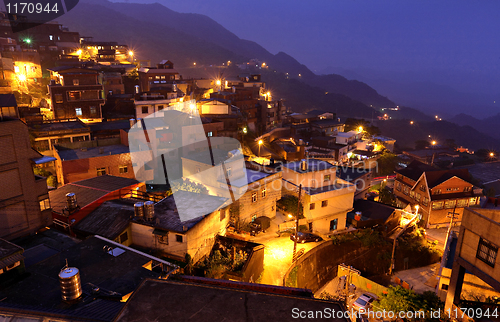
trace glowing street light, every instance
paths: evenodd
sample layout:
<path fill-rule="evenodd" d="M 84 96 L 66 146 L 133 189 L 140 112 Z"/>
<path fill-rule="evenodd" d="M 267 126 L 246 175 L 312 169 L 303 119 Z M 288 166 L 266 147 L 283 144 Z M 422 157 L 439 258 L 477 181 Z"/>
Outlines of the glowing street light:
<path fill-rule="evenodd" d="M 191 110 L 194 110 L 196 106 L 195 104 L 191 103 L 189 106 Z"/>
<path fill-rule="evenodd" d="M 413 125 L 414 123 L 414 121 L 410 121 L 410 124 Z"/>
<path fill-rule="evenodd" d="M 259 140 L 258 143 L 259 147 L 259 151 L 258 155 L 260 158 L 260 150 L 262 143 L 263 145 L 263 140 Z"/>
<path fill-rule="evenodd" d="M 492 158 L 496 156 L 495 155 L 494 152 L 490 152 L 489 156 Z"/>
<path fill-rule="evenodd" d="M 244 127 L 242 131 L 243 131 L 244 134 L 247 134 L 248 131 L 246 127 Z"/>
<path fill-rule="evenodd" d="M 22 74 L 21 74 L 17 75 L 17 76 L 19 80 L 19 81 L 23 82 L 26 81 L 26 75 Z"/>
<path fill-rule="evenodd" d="M 363 127 L 361 126 L 358 127 L 358 132 L 361 132 L 359 133 L 363 132 Z"/>
<path fill-rule="evenodd" d="M 216 81 L 216 85 L 219 86 L 221 85 L 221 80 L 219 79 L 217 80 Z"/>
<path fill-rule="evenodd" d="M 82 53 L 82 50 L 80 49 L 79 50 L 78 49 L 76 53 L 79 57 Z"/>
<path fill-rule="evenodd" d="M 134 52 L 133 51 L 129 51 L 128 54 L 128 55 L 132 57 L 133 55 L 134 57 Z"/>
<path fill-rule="evenodd" d="M 31 43 L 31 39 L 30 38 L 26 38 L 24 41 L 25 43 L 30 44 Z"/>
<path fill-rule="evenodd" d="M 434 147 L 437 143 L 434 139 L 431 143 Z"/>
<path fill-rule="evenodd" d="M 196 66 L 196 62 L 193 62 L 193 66 Z"/>

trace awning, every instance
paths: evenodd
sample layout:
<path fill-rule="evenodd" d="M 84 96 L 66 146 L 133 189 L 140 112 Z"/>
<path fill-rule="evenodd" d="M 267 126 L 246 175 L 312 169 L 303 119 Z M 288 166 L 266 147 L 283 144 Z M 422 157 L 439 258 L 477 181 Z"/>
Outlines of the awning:
<path fill-rule="evenodd" d="M 15 263 L 24 259 L 24 256 L 20 254 L 15 254 L 13 255 L 8 257 L 0 261 L 0 269 L 3 269 Z"/>
<path fill-rule="evenodd" d="M 47 156 L 43 156 L 38 158 L 34 158 L 31 160 L 35 162 L 35 164 L 41 164 L 50 162 L 58 160 L 54 157 Z"/>
<path fill-rule="evenodd" d="M 156 235 L 164 236 L 168 235 L 168 231 L 166 231 L 158 229 L 154 229 L 153 234 Z"/>

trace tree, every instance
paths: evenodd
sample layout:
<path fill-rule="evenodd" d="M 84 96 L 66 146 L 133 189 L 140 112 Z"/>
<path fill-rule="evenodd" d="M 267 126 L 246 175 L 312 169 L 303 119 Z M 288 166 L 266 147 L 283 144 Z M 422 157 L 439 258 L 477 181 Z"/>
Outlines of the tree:
<path fill-rule="evenodd" d="M 416 141 L 415 142 L 415 149 L 418 150 L 424 149 L 429 146 L 430 146 L 430 142 L 426 140 L 418 140 Z"/>
<path fill-rule="evenodd" d="M 203 185 L 195 182 L 188 179 L 183 179 L 183 183 L 175 182 L 171 185 L 172 194 L 178 191 L 185 191 L 203 194 L 209 194 L 209 192 L 207 188 Z"/>
<path fill-rule="evenodd" d="M 281 198 L 281 199 L 277 201 L 277 206 L 287 213 L 291 213 L 292 215 L 296 215 L 297 213 L 298 197 L 297 197 L 293 195 L 286 195 Z M 304 218 L 303 211 L 303 205 L 301 201 L 300 206 L 299 218 Z"/>
<path fill-rule="evenodd" d="M 386 151 L 379 157 L 377 167 L 377 173 L 380 175 L 392 175 L 394 172 L 398 163 L 398 157 L 394 154 L 387 151 Z"/>
<path fill-rule="evenodd" d="M 382 182 L 379 191 L 379 202 L 389 205 L 394 206 L 396 206 L 396 198 L 394 194 L 385 186 L 388 185 L 384 182 Z"/>

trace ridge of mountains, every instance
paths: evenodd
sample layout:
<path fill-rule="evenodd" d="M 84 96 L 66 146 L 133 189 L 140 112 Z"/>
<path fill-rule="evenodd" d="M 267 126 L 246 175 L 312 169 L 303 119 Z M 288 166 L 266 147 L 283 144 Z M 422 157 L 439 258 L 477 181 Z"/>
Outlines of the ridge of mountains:
<path fill-rule="evenodd" d="M 316 75 L 304 65 L 283 51 L 273 54 L 253 41 L 241 39 L 210 18 L 201 14 L 179 13 L 171 10 L 159 3 L 147 4 L 112 2 L 105 0 L 80 0 L 77 7 L 59 18 L 58 22 L 83 36 L 92 36 L 97 41 L 112 41 L 128 45 L 134 52 L 136 57 L 151 59 L 152 63 L 167 59 L 173 61 L 177 70 L 200 70 L 210 77 L 217 76 L 216 67 L 229 60 L 235 63 L 246 62 L 254 58 L 266 63 L 269 69 L 255 69 L 273 92 L 273 98 L 286 98 L 286 104 L 298 112 L 320 109 L 336 113 L 340 116 L 370 119 L 380 115 L 379 108 L 396 106 L 396 104 L 365 83 L 355 80 L 350 80 L 338 74 Z M 458 144 L 476 143 L 468 147 L 475 149 L 480 147 L 481 142 L 488 141 L 487 145 L 496 148 L 500 148 L 500 139 L 489 137 L 490 133 L 483 134 L 477 127 L 467 127 L 467 142 L 462 142 L 462 136 L 456 140 Z M 432 118 L 418 110 L 403 106 L 398 112 L 390 112 L 393 119 L 412 119 L 424 122 L 432 121 Z M 381 127 L 384 135 L 390 135 L 399 141 L 405 142 L 405 130 L 385 132 Z M 451 137 L 465 128 L 451 122 L 447 128 Z M 249 72 L 232 67 L 231 72 L 244 74 Z M 440 126 L 433 122 L 429 122 L 429 126 Z M 197 68 L 193 68 L 193 62 L 197 63 Z"/>

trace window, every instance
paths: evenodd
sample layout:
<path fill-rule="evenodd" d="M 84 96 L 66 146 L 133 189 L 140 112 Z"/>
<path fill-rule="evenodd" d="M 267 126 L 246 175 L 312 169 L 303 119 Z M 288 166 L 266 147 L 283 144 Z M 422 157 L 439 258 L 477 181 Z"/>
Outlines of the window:
<path fill-rule="evenodd" d="M 211 131 L 207 133 L 208 138 L 209 137 L 212 137 L 213 136 L 213 132 Z"/>
<path fill-rule="evenodd" d="M 177 233 L 176 237 L 176 241 L 182 243 L 183 241 L 183 236 L 182 235 L 178 235 Z"/>
<path fill-rule="evenodd" d="M 226 213 L 225 209 L 221 209 L 219 210 L 220 214 L 220 220 L 221 222 L 224 218 L 225 220 L 226 214 Z"/>
<path fill-rule="evenodd" d="M 156 74 L 155 79 L 160 79 L 160 77 L 161 76 L 157 75 Z"/>
<path fill-rule="evenodd" d="M 159 243 L 168 245 L 168 234 L 164 235 L 157 235 L 158 241 Z"/>
<path fill-rule="evenodd" d="M 396 190 L 401 191 L 401 183 L 397 182 L 396 183 Z"/>
<path fill-rule="evenodd" d="M 422 192 L 425 192 L 426 191 L 426 187 L 424 185 L 420 185 L 420 187 L 419 187 Z"/>
<path fill-rule="evenodd" d="M 75 108 L 76 117 L 77 116 L 82 116 L 82 109 L 80 108 Z"/>
<path fill-rule="evenodd" d="M 142 114 L 147 114 L 149 109 L 148 106 L 142 106 Z"/>
<path fill-rule="evenodd" d="M 415 198 L 415 193 L 412 189 L 412 191 L 410 191 L 410 196 L 411 198 Z"/>
<path fill-rule="evenodd" d="M 482 238 L 480 238 L 478 247 L 476 257 L 492 267 L 494 267 L 498 250 L 498 247 L 486 240 Z"/>
<path fill-rule="evenodd" d="M 448 192 L 453 191 L 454 188 L 447 188 L 446 191 Z"/>
<path fill-rule="evenodd" d="M 257 193 L 253 193 L 252 196 L 252 201 L 253 203 L 257 201 Z"/>
<path fill-rule="evenodd" d="M 81 99 L 81 92 L 79 91 L 71 91 L 67 92 L 68 97 L 68 101 L 76 101 Z"/>
<path fill-rule="evenodd" d="M 421 194 L 417 192 L 416 194 L 415 192 L 415 199 L 418 201 L 420 201 L 421 197 Z"/>
<path fill-rule="evenodd" d="M 476 204 L 476 199 L 479 204 L 479 198 L 475 197 L 473 197 L 469 199 L 469 206 L 477 205 Z"/>
<path fill-rule="evenodd" d="M 266 191 L 267 193 L 266 189 L 262 189 L 261 194 L 262 198 L 265 198 L 266 196 Z"/>
<path fill-rule="evenodd" d="M 232 171 L 231 167 L 227 167 L 226 170 L 227 177 L 230 177 L 232 172 Z"/>
<path fill-rule="evenodd" d="M 428 201 L 430 200 L 426 197 L 424 197 L 422 202 L 424 206 L 428 206 Z"/>
<path fill-rule="evenodd" d="M 335 220 L 331 220 L 330 223 L 330 231 L 337 230 L 338 224 L 338 219 L 333 219 Z"/>
<path fill-rule="evenodd" d="M 73 84 L 74 86 L 78 86 L 79 84 L 79 80 L 77 79 L 73 79 Z"/>
<path fill-rule="evenodd" d="M 164 109 L 164 106 L 162 105 L 158 105 L 158 111 L 160 111 Z"/>
<path fill-rule="evenodd" d="M 435 194 L 436 195 L 441 194 L 441 189 L 437 189 L 435 190 L 434 190 L 433 194 Z"/>
<path fill-rule="evenodd" d="M 469 186 L 464 188 L 464 192 L 470 192 L 471 191 L 471 187 Z"/>
<path fill-rule="evenodd" d="M 119 173 L 128 173 L 128 166 L 119 166 Z"/>
<path fill-rule="evenodd" d="M 61 94 L 55 94 L 54 96 L 56 104 L 57 103 L 63 103 L 63 95 Z"/>
<path fill-rule="evenodd" d="M 403 188 L 403 190 L 404 194 L 408 195 L 409 193 L 409 187 L 405 185 Z"/>
<path fill-rule="evenodd" d="M 119 236 L 119 243 L 122 243 L 128 240 L 128 234 L 129 233 L 125 232 Z"/>
<path fill-rule="evenodd" d="M 53 39 L 53 35 L 49 35 L 49 40 L 52 41 Z"/>
<path fill-rule="evenodd" d="M 450 209 L 455 207 L 456 205 L 456 200 L 446 200 L 445 204 L 445 208 Z"/>
<path fill-rule="evenodd" d="M 102 167 L 104 168 L 97 168 L 97 176 L 101 176 L 106 175 L 106 168 Z"/>
<path fill-rule="evenodd" d="M 446 284 L 442 284 L 442 285 L 441 289 L 444 290 L 448 290 L 448 286 L 450 285 Z"/>
<path fill-rule="evenodd" d="M 97 108 L 94 106 L 90 106 L 90 114 L 92 115 L 96 115 L 97 113 Z"/>
<path fill-rule="evenodd" d="M 315 203 L 311 203 L 310 206 L 310 210 L 314 210 L 315 208 Z"/>
<path fill-rule="evenodd" d="M 328 203 L 328 200 L 323 200 L 322 203 L 322 207 L 327 207 Z"/>
<path fill-rule="evenodd" d="M 327 182 L 331 180 L 331 175 L 324 175 L 324 182 Z"/>
<path fill-rule="evenodd" d="M 39 201 L 40 209 L 42 211 L 49 209 L 50 209 L 50 205 L 49 198 L 44 198 L 46 199 L 43 199 Z"/>
<path fill-rule="evenodd" d="M 437 201 L 432 203 L 432 210 L 436 210 L 443 209 L 444 202 L 442 201 Z"/>

